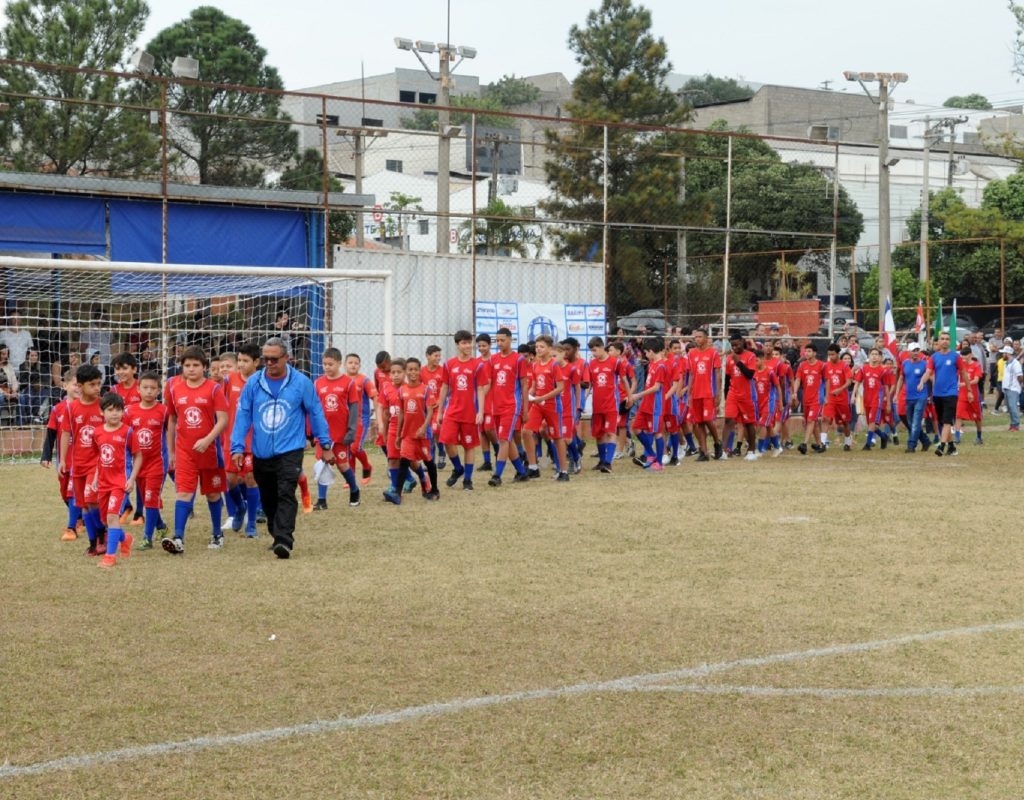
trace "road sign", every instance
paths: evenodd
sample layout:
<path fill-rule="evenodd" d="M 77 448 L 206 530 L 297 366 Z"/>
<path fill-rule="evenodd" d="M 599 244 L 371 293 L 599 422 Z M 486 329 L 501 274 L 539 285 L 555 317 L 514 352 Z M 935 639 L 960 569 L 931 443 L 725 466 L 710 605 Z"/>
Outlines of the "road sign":
<path fill-rule="evenodd" d="M 375 204 L 373 214 L 373 220 L 378 223 L 383 220 L 383 216 L 382 205 L 378 203 L 379 204 Z"/>

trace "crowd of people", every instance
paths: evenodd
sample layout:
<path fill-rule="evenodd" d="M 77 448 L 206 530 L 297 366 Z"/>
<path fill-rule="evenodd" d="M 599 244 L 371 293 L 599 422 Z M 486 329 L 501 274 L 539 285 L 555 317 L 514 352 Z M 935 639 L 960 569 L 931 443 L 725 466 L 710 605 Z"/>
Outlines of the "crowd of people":
<path fill-rule="evenodd" d="M 609 475 L 624 458 L 646 471 L 661 472 L 690 456 L 697 462 L 738 458 L 753 461 L 794 448 L 804 456 L 836 446 L 850 452 L 859 426 L 866 433 L 861 450 L 898 445 L 902 429 L 906 450 L 956 456 L 964 426 L 973 427 L 975 444 L 982 444 L 986 362 L 975 351 L 995 349 L 975 340 L 951 349 L 949 333 L 941 333 L 926 353 L 918 342 L 867 348 L 840 338 L 823 353 L 812 343 L 798 350 L 785 340 L 757 341 L 735 333 L 725 353 L 701 329 L 683 337 L 587 341 L 587 358 L 574 337 L 556 342 L 547 334 L 515 347 L 512 331 L 502 328 L 493 336 L 460 331 L 454 335 L 456 354 L 445 361 L 441 345 L 429 345 L 422 357 L 397 358 L 379 351 L 371 377 L 364 374 L 361 356 L 329 348 L 322 355 L 323 374 L 314 381 L 289 363 L 289 343 L 279 336 L 210 358 L 201 347 L 185 347 L 178 353 L 178 372 L 167 379 L 126 351 L 111 357 L 111 386 L 97 364 L 82 363 L 62 375 L 63 396 L 49 414 L 42 466 L 57 464 L 60 495 L 69 512 L 62 539 L 74 542 L 83 531 L 101 566 L 110 567 L 133 552 L 132 526 L 142 526 L 141 550 L 159 545 L 171 555 L 181 555 L 198 493 L 206 498 L 211 528 L 208 548 L 221 549 L 227 530 L 255 539 L 264 520 L 276 556 L 287 559 L 293 550 L 298 487 L 304 512 L 328 511 L 329 488 L 339 476 L 348 488 L 348 506 L 358 507 L 374 473 L 365 445 L 372 430 L 388 464 L 380 497 L 395 506 L 417 488 L 427 502 L 440 499 L 439 472 L 449 468 L 445 486 L 472 492 L 478 456 L 489 487 L 500 488 L 510 467 L 514 483 L 541 479 L 544 457 L 558 483 L 583 470 L 583 455 L 592 442 L 596 450 L 595 471 Z M 1016 431 L 1023 380 L 1020 350 L 1000 341 L 993 376 L 999 380 L 997 402 L 1006 404 Z M 302 464 L 307 442 L 316 445 L 316 503 Z M 163 485 L 170 476 L 175 496 L 172 525 L 163 519 Z"/>

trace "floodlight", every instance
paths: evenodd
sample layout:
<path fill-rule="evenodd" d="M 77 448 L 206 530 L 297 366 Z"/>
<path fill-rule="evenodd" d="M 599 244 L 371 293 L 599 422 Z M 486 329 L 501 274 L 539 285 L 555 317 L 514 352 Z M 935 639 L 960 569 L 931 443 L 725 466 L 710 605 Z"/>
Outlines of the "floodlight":
<path fill-rule="evenodd" d="M 851 82 L 855 82 L 860 80 L 860 73 L 855 71 L 844 71 L 843 75 L 846 80 Z"/>
<path fill-rule="evenodd" d="M 859 80 L 863 82 L 873 82 L 878 79 L 878 75 L 873 72 L 859 72 Z"/>
<path fill-rule="evenodd" d="M 155 60 L 152 55 L 140 49 L 136 49 L 131 55 L 128 60 L 130 66 L 137 72 L 144 75 L 148 75 L 152 73 L 155 65 Z"/>
<path fill-rule="evenodd" d="M 903 83 L 908 81 L 909 77 L 907 73 L 898 72 L 892 74 L 892 78 L 894 82 L 899 83 Z"/>
<path fill-rule="evenodd" d="M 459 46 L 457 49 L 458 55 L 463 58 L 472 59 L 476 57 L 477 53 L 477 49 L 473 47 L 465 46 Z"/>
<path fill-rule="evenodd" d="M 457 125 L 446 125 L 442 131 L 442 136 L 445 138 L 453 138 L 459 136 L 462 132 L 462 127 Z"/>
<path fill-rule="evenodd" d="M 175 77 L 197 79 L 199 78 L 199 61 L 193 58 L 179 56 L 172 61 L 171 72 Z"/>
<path fill-rule="evenodd" d="M 413 49 L 414 45 L 413 41 L 410 39 L 399 37 L 395 37 L 394 40 L 395 45 L 398 49 L 403 50 L 409 51 Z"/>
<path fill-rule="evenodd" d="M 425 53 L 434 53 L 437 49 L 435 43 L 427 41 L 419 40 L 415 42 L 415 48 L 419 51 Z"/>

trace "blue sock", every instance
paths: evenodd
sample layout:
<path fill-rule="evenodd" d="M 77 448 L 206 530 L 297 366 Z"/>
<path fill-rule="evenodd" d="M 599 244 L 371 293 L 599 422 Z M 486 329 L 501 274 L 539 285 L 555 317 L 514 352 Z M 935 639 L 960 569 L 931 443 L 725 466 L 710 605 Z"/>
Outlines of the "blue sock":
<path fill-rule="evenodd" d="M 328 486 L 323 484 L 318 483 L 318 500 L 326 501 L 328 492 Z M 230 514 L 230 508 L 229 511 Z"/>
<path fill-rule="evenodd" d="M 680 437 L 679 433 L 674 433 L 670 435 L 670 451 L 672 459 L 678 459 L 680 444 Z"/>
<path fill-rule="evenodd" d="M 246 508 L 246 495 L 242 484 L 237 484 L 228 491 L 234 498 L 235 503 L 238 515 L 244 515 Z"/>
<path fill-rule="evenodd" d="M 527 454 L 525 448 L 517 447 L 518 452 L 519 456 L 519 460 L 523 462 L 527 461 Z"/>
<path fill-rule="evenodd" d="M 256 524 L 256 519 L 260 506 L 260 496 L 258 487 L 246 488 L 247 510 L 247 517 L 248 515 L 247 526 L 248 531 L 255 530 Z"/>
<path fill-rule="evenodd" d="M 91 518 L 93 523 L 93 527 L 96 532 L 97 538 L 103 530 L 105 526 L 102 516 L 98 508 L 89 510 L 88 514 Z"/>
<path fill-rule="evenodd" d="M 107 536 L 107 555 L 117 555 L 120 542 L 124 540 L 124 531 L 120 528 L 109 528 Z"/>
<path fill-rule="evenodd" d="M 661 463 L 665 450 L 665 441 L 663 436 L 659 436 L 655 438 L 656 454 L 656 462 Z"/>
<path fill-rule="evenodd" d="M 959 444 L 961 440 L 961 431 L 955 429 L 954 434 L 954 440 L 956 444 Z"/>
<path fill-rule="evenodd" d="M 497 459 L 495 465 L 494 471 L 495 477 L 500 478 L 502 475 L 507 461 L 501 459 Z"/>
<path fill-rule="evenodd" d="M 358 489 L 357 481 L 354 470 L 350 467 L 341 474 L 351 492 Z"/>
<path fill-rule="evenodd" d="M 396 490 L 398 470 L 397 468 L 388 468 L 388 472 L 390 481 L 390 487 L 392 491 Z"/>
<path fill-rule="evenodd" d="M 489 447 L 485 446 L 482 450 L 483 463 L 487 465 L 491 464 L 491 453 Z"/>
<path fill-rule="evenodd" d="M 98 538 L 98 528 L 96 522 L 96 518 L 92 510 L 86 510 L 83 514 L 83 520 L 89 541 L 91 546 L 95 546 Z"/>
<path fill-rule="evenodd" d="M 526 469 L 522 458 L 515 458 L 511 462 L 517 473 L 521 475 L 526 474 Z"/>
<path fill-rule="evenodd" d="M 77 524 L 79 512 L 79 510 L 75 502 L 73 497 L 69 499 L 68 506 L 68 520 L 67 527 L 74 530 Z"/>
<path fill-rule="evenodd" d="M 654 457 L 653 441 L 654 437 L 649 433 L 644 432 L 636 434 L 643 447 L 645 457 Z"/>
<path fill-rule="evenodd" d="M 557 472 L 564 471 L 557 450 L 549 440 L 548 446 L 549 446 L 551 458 Z"/>
<path fill-rule="evenodd" d="M 466 464 L 464 469 L 465 469 L 463 477 L 464 482 L 471 482 L 473 474 L 474 468 L 474 464 Z"/>
<path fill-rule="evenodd" d="M 158 525 L 159 515 L 159 509 L 145 508 L 145 519 L 144 536 L 146 540 L 151 542 L 155 531 Z"/>
<path fill-rule="evenodd" d="M 214 501 L 208 501 L 208 506 L 211 518 L 212 528 L 212 534 L 215 538 L 222 536 L 222 519 L 223 503 L 221 499 Z"/>
<path fill-rule="evenodd" d="M 696 450 L 697 448 L 694 438 L 694 434 L 690 433 L 685 434 L 685 439 L 687 446 L 691 450 Z"/>
<path fill-rule="evenodd" d="M 193 504 L 187 501 L 175 500 L 175 509 L 174 534 L 176 538 L 184 539 L 186 525 L 193 508 Z"/>
<path fill-rule="evenodd" d="M 449 458 L 454 472 L 459 473 L 463 473 L 463 466 L 460 458 L 458 455 L 454 455 Z"/>
<path fill-rule="evenodd" d="M 875 435 L 874 431 L 868 431 L 867 435 L 866 444 L 871 446 L 874 442 Z"/>
<path fill-rule="evenodd" d="M 234 494 L 232 489 L 230 489 L 224 493 L 224 501 L 229 517 L 233 518 L 237 515 L 238 511 Z"/>
<path fill-rule="evenodd" d="M 605 463 L 610 465 L 613 461 L 616 453 L 617 446 L 616 442 L 610 442 L 605 445 Z"/>
<path fill-rule="evenodd" d="M 781 442 L 780 437 L 777 435 L 771 437 L 771 442 L 774 448 L 781 451 Z"/>
<path fill-rule="evenodd" d="M 733 431 L 728 435 L 727 445 L 726 449 L 730 451 L 734 449 L 735 439 L 735 432 Z"/>
<path fill-rule="evenodd" d="M 543 440 L 537 440 L 535 447 L 535 457 L 539 460 L 542 455 L 543 451 Z"/>
<path fill-rule="evenodd" d="M 767 440 L 763 438 L 757 439 L 757 453 L 765 453 L 767 446 Z"/>

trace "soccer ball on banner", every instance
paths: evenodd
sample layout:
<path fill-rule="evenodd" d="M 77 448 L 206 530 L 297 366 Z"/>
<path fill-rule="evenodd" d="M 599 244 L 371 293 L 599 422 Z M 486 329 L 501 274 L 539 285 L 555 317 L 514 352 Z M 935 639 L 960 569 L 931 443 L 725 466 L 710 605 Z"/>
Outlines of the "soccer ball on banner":
<path fill-rule="evenodd" d="M 546 334 L 550 336 L 557 342 L 559 339 L 557 327 L 553 321 L 546 317 L 542 316 L 537 316 L 529 323 L 528 334 L 528 340 L 534 341 L 538 336 Z"/>

